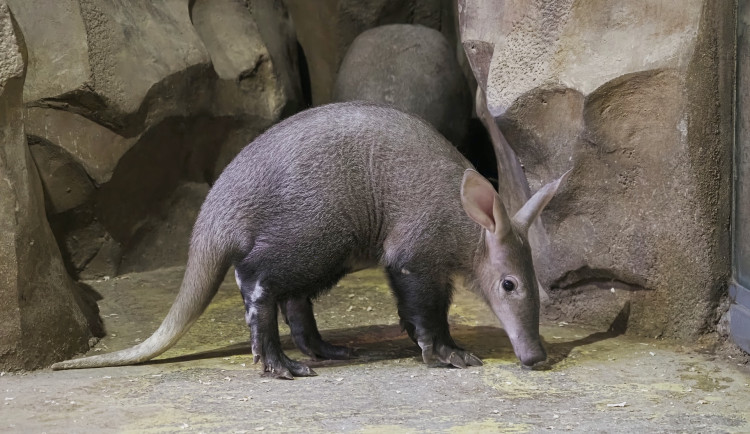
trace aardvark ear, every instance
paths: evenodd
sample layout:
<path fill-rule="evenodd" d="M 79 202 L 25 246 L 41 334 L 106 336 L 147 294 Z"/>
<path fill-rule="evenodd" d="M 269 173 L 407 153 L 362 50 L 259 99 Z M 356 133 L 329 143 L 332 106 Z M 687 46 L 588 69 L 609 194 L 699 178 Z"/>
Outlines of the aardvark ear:
<path fill-rule="evenodd" d="M 533 222 L 541 213 L 544 208 L 556 193 L 559 187 L 568 177 L 572 170 L 571 168 L 558 179 L 547 184 L 536 192 L 513 217 L 513 221 L 520 231 L 527 233 L 529 228 Z"/>
<path fill-rule="evenodd" d="M 511 229 L 511 221 L 499 196 L 492 186 L 490 182 L 473 169 L 467 169 L 464 174 L 461 186 L 461 199 L 464 209 L 469 217 L 484 228 L 494 234 L 501 237 L 508 233 Z"/>

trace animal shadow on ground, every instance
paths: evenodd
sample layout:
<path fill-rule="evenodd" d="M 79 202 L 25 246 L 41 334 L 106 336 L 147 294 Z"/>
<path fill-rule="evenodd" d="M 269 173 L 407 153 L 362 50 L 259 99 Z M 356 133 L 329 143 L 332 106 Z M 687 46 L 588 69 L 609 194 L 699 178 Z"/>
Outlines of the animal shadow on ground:
<path fill-rule="evenodd" d="M 606 331 L 593 333 L 587 336 L 571 341 L 551 343 L 545 342 L 545 347 L 548 352 L 548 360 L 535 369 L 545 370 L 550 369 L 555 365 L 566 359 L 574 348 L 581 346 L 588 345 L 616 337 L 626 332 L 630 313 L 630 303 L 628 300 L 616 316 Z"/>
<path fill-rule="evenodd" d="M 397 325 L 373 325 L 320 331 L 325 339 L 333 344 L 347 346 L 356 350 L 357 357 L 349 360 L 314 360 L 299 356 L 289 335 L 282 336 L 282 347 L 288 353 L 313 368 L 318 367 L 352 365 L 364 364 L 379 361 L 412 358 L 421 359 L 421 351 Z M 499 359 L 516 361 L 512 346 L 505 332 L 500 328 L 489 326 L 472 326 L 459 324 L 452 327 L 452 334 L 458 345 L 470 351 L 482 359 Z M 533 369 L 541 370 L 550 369 L 568 357 L 574 348 L 613 338 L 622 334 L 626 331 L 631 304 L 627 303 L 621 310 L 606 331 L 593 333 L 577 340 L 552 343 L 544 342 L 548 353 L 548 360 Z M 211 350 L 181 356 L 149 361 L 144 364 L 161 364 L 251 354 L 250 342 L 245 342 Z"/>
<path fill-rule="evenodd" d="M 312 367 L 351 365 L 367 363 L 382 360 L 391 360 L 415 357 L 421 357 L 421 352 L 418 348 L 397 325 L 371 325 L 366 326 L 320 331 L 324 339 L 329 342 L 336 345 L 344 345 L 355 349 L 357 357 L 349 360 L 313 360 L 306 356 L 300 356 L 289 335 L 281 336 L 282 349 L 291 357 L 299 360 Z M 250 342 L 244 342 L 206 351 L 149 361 L 143 364 L 156 364 L 182 362 L 196 360 L 243 355 L 251 355 Z"/>

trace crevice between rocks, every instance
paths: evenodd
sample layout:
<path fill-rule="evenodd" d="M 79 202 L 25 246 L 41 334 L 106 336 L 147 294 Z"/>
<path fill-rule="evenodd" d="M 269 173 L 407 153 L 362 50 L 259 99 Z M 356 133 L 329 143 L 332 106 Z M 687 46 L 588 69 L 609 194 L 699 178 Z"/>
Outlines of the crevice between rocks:
<path fill-rule="evenodd" d="M 624 278 L 611 270 L 598 268 L 591 268 L 587 265 L 574 270 L 568 271 L 561 277 L 551 283 L 549 287 L 551 291 L 557 291 L 590 289 L 595 288 L 605 290 L 622 290 L 631 292 L 642 291 L 649 291 L 653 289 L 647 287 L 644 282 L 632 278 Z"/>

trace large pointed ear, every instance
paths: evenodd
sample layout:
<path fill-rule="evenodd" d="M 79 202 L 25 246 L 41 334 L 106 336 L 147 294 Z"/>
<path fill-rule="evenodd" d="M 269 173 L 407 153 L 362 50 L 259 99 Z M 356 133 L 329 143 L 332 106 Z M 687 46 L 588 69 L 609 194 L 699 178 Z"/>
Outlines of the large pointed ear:
<path fill-rule="evenodd" d="M 464 174 L 461 186 L 461 199 L 464 209 L 469 217 L 488 231 L 498 235 L 503 235 L 511 229 L 510 220 L 498 195 L 491 183 L 473 169 L 467 169 Z"/>
<path fill-rule="evenodd" d="M 535 193 L 513 217 L 513 221 L 522 232 L 526 233 L 533 222 L 541 213 L 544 208 L 556 193 L 559 187 L 568 177 L 572 170 L 569 170 L 558 179 L 545 185 Z"/>

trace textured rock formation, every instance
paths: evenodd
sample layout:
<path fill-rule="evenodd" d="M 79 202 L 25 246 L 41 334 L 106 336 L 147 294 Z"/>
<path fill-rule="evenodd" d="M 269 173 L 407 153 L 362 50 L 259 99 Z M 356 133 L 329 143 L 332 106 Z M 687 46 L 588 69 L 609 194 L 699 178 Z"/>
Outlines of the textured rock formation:
<path fill-rule="evenodd" d="M 194 212 L 170 210 L 169 203 L 189 201 L 195 212 L 202 201 L 179 185 L 195 182 L 209 184 L 241 148 L 282 116 L 297 111 L 302 104 L 295 40 L 288 15 L 281 1 L 205 0 L 106 2 L 95 0 L 65 0 L 51 4 L 42 0 L 8 0 L 28 45 L 30 67 L 23 98 L 27 108 L 25 126 L 46 193 L 47 210 L 70 271 L 80 276 L 99 277 L 117 272 L 121 254 L 127 255 L 127 270 L 142 269 L 183 262 Z M 145 233 L 162 224 L 174 228 L 173 247 L 151 242 Z"/>
<path fill-rule="evenodd" d="M 298 48 L 297 36 L 289 13 L 282 0 L 250 0 L 249 4 L 260 38 L 266 47 L 275 72 L 275 77 L 281 84 L 286 104 L 284 108 L 283 115 L 293 114 L 305 107 L 299 66 L 300 54 Z"/>
<path fill-rule="evenodd" d="M 90 325 L 82 310 L 85 306 L 74 283 L 65 272 L 58 249 L 45 216 L 43 194 L 40 180 L 31 158 L 24 130 L 23 94 L 25 73 L 24 47 L 7 5 L 0 0 L 0 179 L 0 247 L 0 344 L 0 370 L 21 368 L 30 369 L 42 366 L 88 348 L 88 341 L 91 336 Z"/>
<path fill-rule="evenodd" d="M 36 26 L 33 31 L 23 32 L 28 54 L 28 64 L 26 81 L 24 87 L 24 101 L 26 102 L 63 95 L 81 88 L 89 81 L 91 73 L 85 27 L 78 0 L 63 0 L 51 2 L 27 2 L 23 0 L 11 0 L 7 2 L 12 9 L 15 18 L 21 27 L 27 27 L 33 23 L 44 23 L 44 26 Z"/>
<path fill-rule="evenodd" d="M 134 236 L 129 248 L 122 257 L 117 272 L 122 273 L 186 264 L 188 255 L 186 241 L 190 239 L 192 224 L 197 217 L 200 206 L 203 202 L 210 188 L 206 183 L 189 182 L 178 185 L 174 193 L 161 205 L 155 210 L 157 215 L 145 221 Z M 106 262 L 99 265 L 106 266 Z"/>
<path fill-rule="evenodd" d="M 416 114 L 431 123 L 456 146 L 462 146 L 471 112 L 470 98 L 468 85 L 456 58 L 455 50 L 439 31 L 419 25 L 395 24 L 377 27 L 363 32 L 351 44 L 341 64 L 334 87 L 333 101 L 367 100 L 392 105 L 402 110 Z"/>
<path fill-rule="evenodd" d="M 729 236 L 732 86 L 734 12 L 730 3 L 693 0 L 677 3 L 653 0 L 636 4 L 628 1 L 484 2 L 460 1 L 464 18 L 460 28 L 465 41 L 490 52 L 489 62 L 471 65 L 486 76 L 486 104 L 523 166 L 532 191 L 571 167 L 576 167 L 562 193 L 548 207 L 544 218 L 550 242 L 535 258 L 538 275 L 543 285 L 552 288 L 551 315 L 607 324 L 625 304 L 630 303 L 629 329 L 640 334 L 689 338 L 712 327 L 710 322 L 729 275 Z"/>
<path fill-rule="evenodd" d="M 85 203 L 90 199 L 95 190 L 94 184 L 90 179 L 84 169 L 76 162 L 72 156 L 59 147 L 52 145 L 47 142 L 38 141 L 29 146 L 34 161 L 36 165 L 45 191 L 46 207 L 47 212 L 51 214 L 58 214 L 75 208 Z"/>
<path fill-rule="evenodd" d="M 339 66 L 350 44 L 364 30 L 387 24 L 404 23 L 419 24 L 440 30 L 449 36 L 454 34 L 453 6 L 452 1 L 444 0 L 322 0 L 313 2 L 305 0 L 285 0 L 294 21 L 298 38 L 306 56 L 310 77 L 314 105 L 320 105 L 331 101 L 333 88 Z"/>
<path fill-rule="evenodd" d="M 99 124 L 81 115 L 64 110 L 48 108 L 32 107 L 26 111 L 25 123 L 27 135 L 58 147 L 60 152 L 67 153 L 85 172 L 96 184 L 104 184 L 110 180 L 120 159 L 136 143 L 136 138 L 126 138 Z"/>

